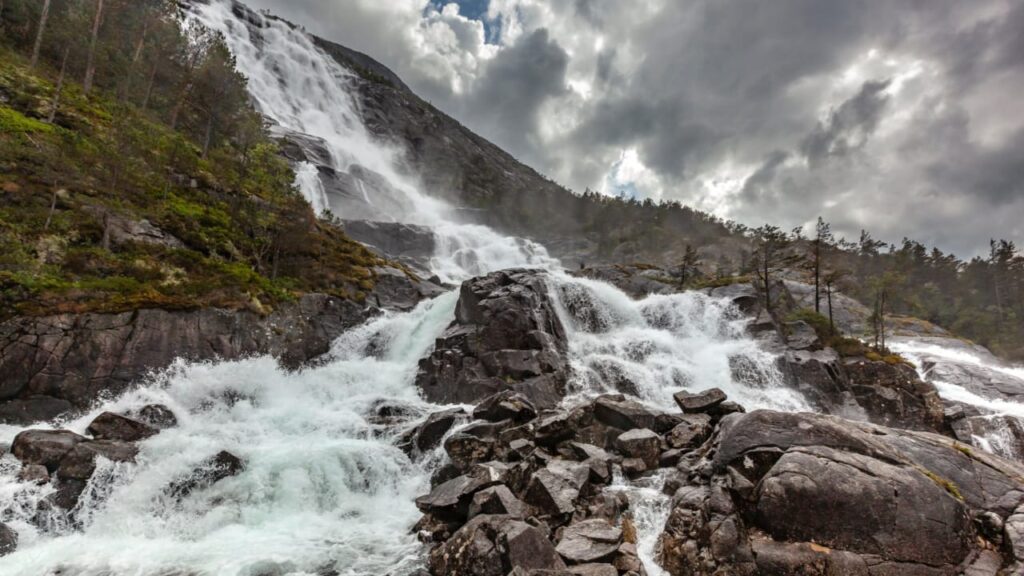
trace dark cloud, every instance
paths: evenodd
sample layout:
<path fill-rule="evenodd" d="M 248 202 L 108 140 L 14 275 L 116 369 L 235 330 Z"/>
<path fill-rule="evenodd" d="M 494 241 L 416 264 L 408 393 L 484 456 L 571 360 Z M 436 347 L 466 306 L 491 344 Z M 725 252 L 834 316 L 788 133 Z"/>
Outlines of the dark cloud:
<path fill-rule="evenodd" d="M 831 112 L 827 121 L 821 123 L 800 143 L 800 150 L 806 158 L 812 169 L 829 157 L 843 157 L 852 150 L 862 147 L 877 126 L 888 99 L 883 91 L 891 84 L 890 80 L 865 82 L 858 93 Z"/>

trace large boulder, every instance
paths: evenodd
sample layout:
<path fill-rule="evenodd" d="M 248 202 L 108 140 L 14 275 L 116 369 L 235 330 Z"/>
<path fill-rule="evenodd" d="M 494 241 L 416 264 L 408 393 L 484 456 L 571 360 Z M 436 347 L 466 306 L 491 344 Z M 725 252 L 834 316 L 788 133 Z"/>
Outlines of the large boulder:
<path fill-rule="evenodd" d="M 572 524 L 564 530 L 561 540 L 555 548 L 565 561 L 572 564 L 582 564 L 598 562 L 609 560 L 617 552 L 623 537 L 623 531 L 619 528 L 611 525 L 607 520 L 600 518 L 594 518 Z"/>
<path fill-rule="evenodd" d="M 167 493 L 173 498 L 180 500 L 189 496 L 193 491 L 204 489 L 224 479 L 237 475 L 244 470 L 244 462 L 232 453 L 226 451 L 222 451 L 205 460 L 198 465 L 187 475 L 171 483 L 167 489 Z"/>
<path fill-rule="evenodd" d="M 13 552 L 17 548 L 18 536 L 16 532 L 5 524 L 0 521 L 0 557 L 4 556 Z"/>
<path fill-rule="evenodd" d="M 436 576 L 505 576 L 515 570 L 522 570 L 528 573 L 533 570 L 565 570 L 565 565 L 546 535 L 542 530 L 512 516 L 483 514 L 473 518 L 461 528 L 448 540 L 430 552 L 430 571 Z"/>
<path fill-rule="evenodd" d="M 544 272 L 535 270 L 506 270 L 466 281 L 462 286 L 453 322 L 437 341 L 433 353 L 421 361 L 417 384 L 427 399 L 439 403 L 474 403 L 503 390 L 512 390 L 521 394 L 538 408 L 551 407 L 561 401 L 568 372 L 565 333 L 549 295 Z"/>
<path fill-rule="evenodd" d="M 121 415 L 110 412 L 103 412 L 92 421 L 85 431 L 97 439 L 133 442 L 145 439 L 156 434 L 158 430 L 140 421 Z"/>
<path fill-rule="evenodd" d="M 73 432 L 65 430 L 28 430 L 20 433 L 15 437 L 11 449 L 12 453 L 25 465 L 38 464 L 46 467 L 52 474 L 60 464 L 61 460 L 80 443 L 87 439 Z"/>
<path fill-rule="evenodd" d="M 758 411 L 724 417 L 706 462 L 696 465 L 688 483 L 677 490 L 661 541 L 661 562 L 673 575 L 754 574 L 863 574 L 952 576 L 994 561 L 990 551 L 1004 549 L 1002 556 L 996 554 L 996 567 L 1015 574 L 1022 556 L 1005 544 L 1024 540 L 1003 525 L 1014 522 L 1014 514 L 1024 503 L 1024 466 L 989 455 L 967 451 L 952 439 L 932 433 L 895 429 L 823 415 Z"/>

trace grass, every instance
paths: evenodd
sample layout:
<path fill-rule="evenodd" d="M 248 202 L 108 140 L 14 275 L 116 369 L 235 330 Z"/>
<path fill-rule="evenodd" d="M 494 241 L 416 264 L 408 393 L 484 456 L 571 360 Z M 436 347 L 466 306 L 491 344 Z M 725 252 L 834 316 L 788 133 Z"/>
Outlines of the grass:
<path fill-rule="evenodd" d="M 56 73 L 41 66 L 31 71 L 22 56 L 0 46 L 0 190 L 0 320 L 13 316 L 96 311 L 117 312 L 147 307 L 183 309 L 211 306 L 267 311 L 306 292 L 322 292 L 359 301 L 375 287 L 373 268 L 384 262 L 329 223 L 319 220 L 294 187 L 294 175 L 275 144 L 264 136 L 244 151 L 226 146 L 212 150 L 207 159 L 184 134 L 171 129 L 162 119 L 98 91 L 87 97 L 74 82 L 67 82 L 54 124 L 47 123 Z M 138 223 L 144 220 L 180 241 L 180 245 L 107 241 L 111 222 Z"/>
<path fill-rule="evenodd" d="M 948 493 L 959 501 L 963 501 L 964 499 L 957 485 L 953 482 L 940 476 L 929 470 L 919 466 L 915 466 L 916 469 Z"/>

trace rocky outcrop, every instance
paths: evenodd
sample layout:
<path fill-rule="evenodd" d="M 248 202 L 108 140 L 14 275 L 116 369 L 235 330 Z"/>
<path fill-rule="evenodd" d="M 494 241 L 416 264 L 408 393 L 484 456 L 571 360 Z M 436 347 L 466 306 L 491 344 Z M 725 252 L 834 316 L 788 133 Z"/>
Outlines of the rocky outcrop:
<path fill-rule="evenodd" d="M 643 265 L 600 265 L 581 268 L 572 272 L 573 276 L 598 280 L 612 284 L 634 298 L 642 298 L 651 294 L 667 294 L 680 291 L 677 281 L 672 278 L 669 272 L 659 267 Z"/>
<path fill-rule="evenodd" d="M 438 339 L 431 355 L 421 361 L 416 383 L 428 400 L 439 403 L 473 403 L 501 390 L 512 390 L 521 394 L 536 407 L 549 407 L 561 400 L 568 372 L 565 333 L 549 295 L 544 272 L 533 270 L 507 270 L 468 280 L 462 284 L 454 321 Z"/>
<path fill-rule="evenodd" d="M 235 359 L 254 354 L 273 354 L 286 366 L 298 366 L 328 351 L 331 342 L 344 331 L 366 320 L 374 311 L 354 302 L 320 294 L 310 294 L 265 316 L 253 312 L 218 309 L 179 311 L 148 309 L 116 314 L 93 313 L 17 318 L 0 323 L 0 408 L 0 422 L 23 424 L 50 419 L 73 407 L 85 408 L 101 393 L 122 391 L 144 378 L 149 371 L 161 369 L 180 357 L 196 360 Z"/>
<path fill-rule="evenodd" d="M 1018 573 L 1023 557 L 1013 549 L 1022 536 L 1005 528 L 1024 501 L 1024 467 L 996 457 L 964 450 L 954 440 L 933 434 L 894 429 L 827 416 L 760 411 L 725 417 L 715 438 L 705 446 L 704 459 L 693 466 L 680 465 L 688 474 L 686 483 L 674 492 L 671 513 L 661 539 L 661 561 L 671 574 L 692 576 L 718 574 L 821 574 L 952 575 L 966 572 L 983 574 Z M 983 564 L 994 567 L 991 571 L 970 572 Z"/>
<path fill-rule="evenodd" d="M 428 227 L 394 222 L 380 222 L 361 220 L 343 220 L 340 225 L 348 237 L 361 243 L 379 256 L 405 264 L 424 277 L 430 268 L 430 259 L 435 254 L 436 242 L 433 232 Z"/>
<path fill-rule="evenodd" d="M 636 531 L 625 494 L 604 489 L 611 483 L 615 466 L 639 476 L 662 467 L 674 467 L 684 453 L 695 455 L 702 438 L 721 417 L 694 410 L 691 414 L 661 413 L 620 395 L 602 396 L 570 410 L 551 410 L 539 413 L 524 407 L 524 398 L 506 391 L 482 400 L 472 414 L 488 418 L 459 427 L 444 445 L 454 468 L 451 475 L 434 479 L 432 490 L 416 500 L 424 515 L 414 528 L 420 539 L 432 546 L 429 556 L 432 574 L 499 574 L 643 575 L 645 571 L 636 551 Z M 671 447 L 669 440 L 686 424 L 700 428 L 681 449 Z M 709 410 L 719 406 L 723 398 L 715 400 Z"/>

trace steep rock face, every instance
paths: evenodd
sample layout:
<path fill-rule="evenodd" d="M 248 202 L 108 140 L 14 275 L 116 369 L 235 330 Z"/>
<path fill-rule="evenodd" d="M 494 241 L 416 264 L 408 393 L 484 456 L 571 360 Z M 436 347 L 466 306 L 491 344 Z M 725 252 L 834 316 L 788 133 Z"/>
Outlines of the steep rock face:
<path fill-rule="evenodd" d="M 513 390 L 522 394 L 537 407 L 549 407 L 561 400 L 569 368 L 565 357 L 566 336 L 548 293 L 544 272 L 532 270 L 507 270 L 472 279 L 462 285 L 454 321 L 438 339 L 433 353 L 421 361 L 417 384 L 428 400 L 441 403 L 472 403 L 501 390 Z"/>
<path fill-rule="evenodd" d="M 377 222 L 361 220 L 347 220 L 342 222 L 342 228 L 349 237 L 363 244 L 380 256 L 401 262 L 423 276 L 430 267 L 430 259 L 434 255 L 436 244 L 433 232 L 428 227 L 394 222 Z"/>
<path fill-rule="evenodd" d="M 672 279 L 667 271 L 661 268 L 650 266 L 624 265 L 602 265 L 583 268 L 572 273 L 577 277 L 588 278 L 611 283 L 624 292 L 635 298 L 642 298 L 651 294 L 668 294 L 680 291 L 678 284 Z"/>
<path fill-rule="evenodd" d="M 728 416 L 705 452 L 706 460 L 692 468 L 687 483 L 676 491 L 661 543 L 661 563 L 674 575 L 747 574 L 832 574 L 951 575 L 994 563 L 996 569 L 1019 574 L 1022 556 L 1014 550 L 1022 538 L 1012 527 L 1013 518 L 1024 502 L 1024 467 L 993 456 L 964 450 L 951 439 L 932 434 L 893 429 L 826 416 L 758 411 Z"/>
<path fill-rule="evenodd" d="M 235 359 L 254 354 L 272 354 L 288 366 L 297 366 L 328 351 L 331 341 L 344 331 L 366 320 L 374 312 L 360 304 L 321 294 L 310 294 L 263 317 L 253 312 L 216 309 L 177 311 L 147 309 L 117 314 L 64 314 L 46 317 L 19 317 L 0 324 L 0 416 L 0 422 L 23 423 L 51 418 L 72 407 L 86 407 L 102 392 L 118 392 L 137 382 L 149 371 L 164 368 L 179 356 L 199 361 L 216 358 Z"/>

